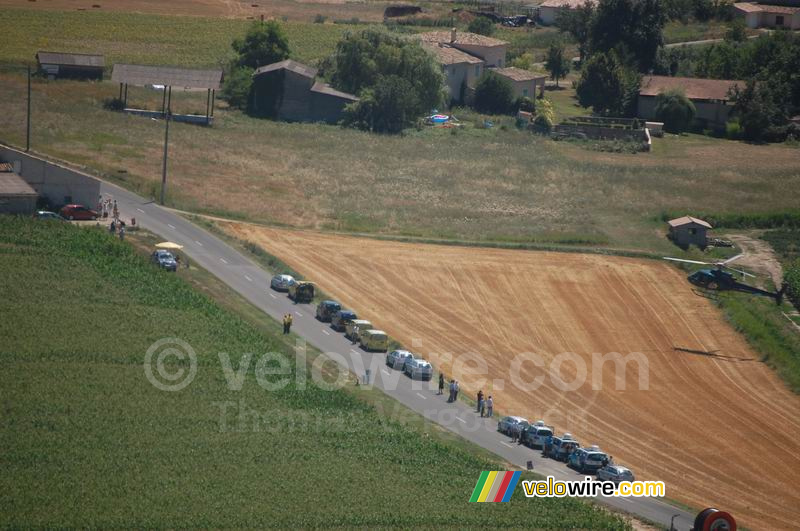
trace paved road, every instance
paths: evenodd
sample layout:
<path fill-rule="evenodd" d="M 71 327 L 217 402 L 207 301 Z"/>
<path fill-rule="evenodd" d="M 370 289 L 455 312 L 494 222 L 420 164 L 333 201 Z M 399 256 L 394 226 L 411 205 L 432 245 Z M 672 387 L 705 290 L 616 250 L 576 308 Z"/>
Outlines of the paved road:
<path fill-rule="evenodd" d="M 416 412 L 456 433 L 518 466 L 525 467 L 528 460 L 533 461 L 535 472 L 565 480 L 581 480 L 582 476 L 554 460 L 540 458 L 539 453 L 522 446 L 510 444 L 510 440 L 496 431 L 495 419 L 482 419 L 468 405 L 461 403 L 448 404 L 443 396 L 438 396 L 429 383 L 413 382 L 396 371 L 387 369 L 383 363 L 384 356 L 355 350 L 345 338 L 314 318 L 314 308 L 309 305 L 295 305 L 283 294 L 276 293 L 269 289 L 270 273 L 218 238 L 176 214 L 114 185 L 102 182 L 101 193 L 117 200 L 123 219 L 135 217 L 139 225 L 169 240 L 184 246 L 184 252 L 198 265 L 209 271 L 260 309 L 277 320 L 287 313 L 294 314 L 293 330 L 310 344 L 324 352 L 341 354 L 338 361 L 345 363 L 354 374 L 361 375 L 372 363 L 375 386 Z M 678 515 L 675 519 L 676 529 L 691 529 L 694 516 L 657 499 L 609 498 L 597 500 L 613 507 L 668 527 L 673 515 Z"/>

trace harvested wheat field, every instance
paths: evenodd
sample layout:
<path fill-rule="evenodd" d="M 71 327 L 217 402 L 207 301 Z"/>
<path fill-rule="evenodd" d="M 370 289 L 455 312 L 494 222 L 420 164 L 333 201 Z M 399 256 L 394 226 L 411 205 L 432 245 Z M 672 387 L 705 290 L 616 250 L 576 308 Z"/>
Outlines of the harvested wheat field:
<path fill-rule="evenodd" d="M 584 444 L 597 443 L 619 462 L 633 467 L 639 479 L 664 479 L 668 496 L 698 507 L 713 505 L 732 511 L 743 524 L 753 528 L 795 528 L 800 512 L 800 495 L 795 488 L 800 465 L 800 398 L 794 396 L 727 323 L 709 300 L 694 295 L 681 272 L 666 264 L 646 260 L 595 255 L 412 244 L 267 228 L 244 224 L 224 224 L 226 230 L 238 237 L 257 243 L 403 343 L 425 356 L 448 375 L 452 374 L 452 361 L 440 353 L 476 352 L 488 361 L 488 381 L 503 379 L 508 383 L 511 360 L 520 352 L 537 352 L 546 363 L 562 352 L 572 352 L 584 359 L 588 370 L 587 383 L 572 391 L 559 390 L 548 377 L 538 390 L 526 392 L 507 383 L 504 389 L 475 382 L 475 377 L 461 376 L 462 388 L 474 395 L 479 384 L 492 393 L 501 412 L 553 423 L 559 432 L 570 431 Z M 649 364 L 649 390 L 639 390 L 635 363 L 624 372 L 626 390 L 615 390 L 615 367 L 608 362 L 600 372 L 602 385 L 591 388 L 591 353 L 643 353 Z M 527 363 L 519 373 L 526 383 L 543 371 Z M 561 368 L 564 381 L 573 382 L 576 364 L 567 361 Z"/>

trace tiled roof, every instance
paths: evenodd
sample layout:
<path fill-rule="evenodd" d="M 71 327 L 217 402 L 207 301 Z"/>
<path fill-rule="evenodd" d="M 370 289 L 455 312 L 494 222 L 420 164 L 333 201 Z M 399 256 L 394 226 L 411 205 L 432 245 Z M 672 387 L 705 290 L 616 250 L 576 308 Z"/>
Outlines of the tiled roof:
<path fill-rule="evenodd" d="M 170 67 L 121 64 L 114 64 L 112 74 L 112 81 L 119 83 L 124 83 L 136 86 L 159 85 L 189 88 L 210 89 L 219 90 L 223 74 L 222 70 L 200 70 Z"/>
<path fill-rule="evenodd" d="M 712 226 L 709 223 L 703 220 L 689 216 L 685 216 L 673 219 L 668 221 L 668 224 L 672 227 L 677 227 L 693 223 L 698 224 L 707 228 L 711 230 Z"/>
<path fill-rule="evenodd" d="M 667 90 L 678 88 L 683 89 L 689 99 L 708 100 L 720 100 L 725 101 L 729 100 L 728 92 L 734 85 L 745 86 L 743 81 L 677 77 L 657 76 L 645 76 L 642 80 L 639 95 L 644 96 L 655 96 Z"/>
<path fill-rule="evenodd" d="M 317 74 L 317 70 L 301 63 L 289 59 L 261 67 L 256 70 L 253 75 L 256 75 L 277 70 L 284 69 L 289 70 L 305 77 L 311 78 L 315 78 Z"/>
<path fill-rule="evenodd" d="M 38 195 L 36 191 L 16 173 L 10 172 L 0 172 L 0 195 Z"/>
<path fill-rule="evenodd" d="M 347 99 L 351 101 L 358 101 L 359 98 L 351 94 L 336 90 L 328 85 L 318 81 L 314 83 L 314 84 L 310 90 L 319 93 L 337 97 L 344 99 Z"/>
<path fill-rule="evenodd" d="M 483 60 L 444 43 L 433 43 L 425 42 L 423 47 L 433 53 L 439 63 L 444 65 L 461 64 L 482 64 Z"/>
<path fill-rule="evenodd" d="M 536 74 L 530 71 L 514 67 L 505 67 L 503 68 L 493 68 L 492 71 L 502 76 L 510 79 L 514 81 L 528 81 L 540 79 L 546 79 L 546 76 Z"/>
<path fill-rule="evenodd" d="M 772 14 L 782 14 L 791 15 L 800 12 L 800 7 L 786 6 L 766 4 L 761 4 L 749 2 L 745 2 L 741 3 L 735 3 L 733 7 L 743 12 L 760 12 Z"/>
<path fill-rule="evenodd" d="M 103 55 L 91 54 L 70 53 L 56 52 L 40 51 L 35 55 L 40 63 L 74 66 L 82 66 L 104 68 L 105 62 Z"/>
<path fill-rule="evenodd" d="M 419 38 L 424 42 L 434 43 L 457 44 L 490 47 L 500 46 L 509 44 L 505 41 L 469 32 L 457 31 L 455 36 L 455 40 L 452 40 L 451 31 L 436 31 L 419 34 Z"/>

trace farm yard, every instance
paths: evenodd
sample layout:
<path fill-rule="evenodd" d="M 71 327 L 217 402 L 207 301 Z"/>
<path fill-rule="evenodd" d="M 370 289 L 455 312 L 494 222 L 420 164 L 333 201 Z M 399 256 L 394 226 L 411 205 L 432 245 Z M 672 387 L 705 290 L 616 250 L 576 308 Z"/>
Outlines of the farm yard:
<path fill-rule="evenodd" d="M 460 527 L 513 526 L 523 519 L 535 527 L 622 528 L 627 523 L 603 510 L 575 500 L 537 500 L 534 515 L 529 501 L 520 495 L 507 504 L 466 504 L 480 471 L 505 466 L 443 438 L 420 423 L 388 419 L 370 405 L 368 396 L 351 388 L 328 392 L 314 385 L 267 392 L 258 386 L 251 367 L 239 392 L 228 390 L 216 353 L 229 351 L 234 365 L 241 353 L 281 352 L 293 359 L 289 344 L 277 339 L 277 325 L 262 314 L 251 322 L 199 292 L 180 276 L 157 270 L 142 256 L 104 231 L 0 216 L 0 320 L 3 404 L 0 438 L 4 474 L 0 480 L 0 523 L 5 527 L 44 527 L 92 525 L 99 527 L 304 527 L 337 526 Z M 142 374 L 142 354 L 156 339 L 181 337 L 198 352 L 198 376 L 185 391 L 172 393 L 156 391 Z M 398 502 L 398 493 L 414 493 L 416 511 L 409 512 Z M 222 424 L 220 404 L 232 403 Z M 253 414 L 263 415 L 263 425 L 254 420 Z"/>
<path fill-rule="evenodd" d="M 669 496 L 693 505 L 726 506 L 748 527 L 791 528 L 797 517 L 798 495 L 793 488 L 800 447 L 800 401 L 727 323 L 715 305 L 691 291 L 684 275 L 668 264 L 629 258 L 401 243 L 236 224 L 221 224 L 231 235 L 261 246 L 330 294 L 450 375 L 455 355 L 474 352 L 488 362 L 488 375 L 456 375 L 472 396 L 480 389 L 493 396 L 501 413 L 548 419 L 559 433 L 569 430 L 584 443 L 597 443 L 623 464 L 632 465 L 639 478 L 665 480 Z M 575 390 L 561 391 L 548 380 L 531 392 L 510 385 L 511 360 L 523 351 L 539 353 L 546 366 L 558 353 L 573 352 L 583 359 L 592 379 L 592 353 L 643 353 L 649 365 L 649 389 L 639 390 L 637 363 L 630 363 L 624 375 L 624 390 L 618 390 L 612 363 L 601 371 L 601 390 L 589 381 Z M 539 372 L 530 365 L 521 366 L 520 380 L 530 383 Z M 567 383 L 576 378 L 576 365 L 568 361 L 561 368 Z M 506 380 L 503 389 L 475 381 Z M 771 451 L 762 451 L 767 440 Z"/>

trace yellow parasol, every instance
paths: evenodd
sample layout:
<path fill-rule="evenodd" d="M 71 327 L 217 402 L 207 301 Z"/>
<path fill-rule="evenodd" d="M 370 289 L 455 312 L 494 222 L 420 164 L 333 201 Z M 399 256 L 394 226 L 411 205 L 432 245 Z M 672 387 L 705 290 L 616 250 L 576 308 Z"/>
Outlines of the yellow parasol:
<path fill-rule="evenodd" d="M 175 243 L 166 241 L 167 242 L 162 242 L 155 245 L 156 248 L 162 249 L 179 250 L 183 249 L 183 246 Z"/>

